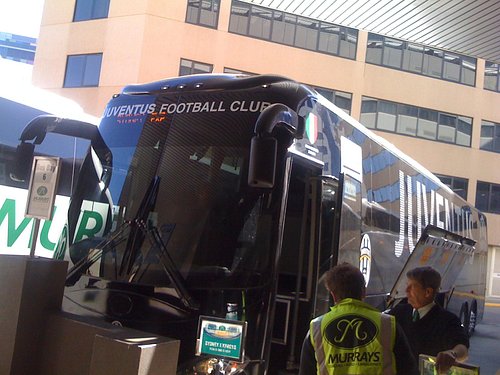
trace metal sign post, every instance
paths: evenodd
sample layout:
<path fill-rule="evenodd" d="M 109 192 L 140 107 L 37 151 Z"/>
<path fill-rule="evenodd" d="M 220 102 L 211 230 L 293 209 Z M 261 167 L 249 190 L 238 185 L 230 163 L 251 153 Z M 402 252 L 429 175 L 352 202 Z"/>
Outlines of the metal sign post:
<path fill-rule="evenodd" d="M 28 193 L 28 197 L 26 206 L 25 217 L 29 217 L 34 218 L 34 223 L 30 247 L 30 257 L 34 257 L 38 235 L 40 219 L 50 220 L 53 212 L 55 198 L 56 196 L 59 177 L 60 165 L 60 158 L 56 157 L 48 157 L 36 156 L 34 157 Z"/>

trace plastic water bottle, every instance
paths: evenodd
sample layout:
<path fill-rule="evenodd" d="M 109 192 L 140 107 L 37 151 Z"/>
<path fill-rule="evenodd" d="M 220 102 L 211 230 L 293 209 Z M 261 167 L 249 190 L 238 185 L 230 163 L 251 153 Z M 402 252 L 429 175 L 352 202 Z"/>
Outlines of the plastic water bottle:
<path fill-rule="evenodd" d="M 236 303 L 227 303 L 226 318 L 226 319 L 231 320 L 238 320 L 238 304 Z"/>

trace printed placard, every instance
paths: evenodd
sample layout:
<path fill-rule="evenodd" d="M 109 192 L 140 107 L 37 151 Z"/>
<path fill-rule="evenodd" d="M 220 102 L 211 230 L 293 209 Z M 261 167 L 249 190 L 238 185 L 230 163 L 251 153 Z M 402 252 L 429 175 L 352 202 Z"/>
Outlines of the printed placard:
<path fill-rule="evenodd" d="M 219 358 L 223 358 L 233 360 L 238 362 L 242 362 L 244 357 L 244 347 L 246 332 L 247 322 L 229 320 L 206 316 L 200 316 L 199 322 L 196 355 L 207 355 Z"/>
<path fill-rule="evenodd" d="M 28 194 L 25 216 L 41 219 L 50 219 L 52 214 L 56 194 L 59 175 L 59 169 L 60 158 L 56 157 L 49 157 L 35 156 L 34 158 Z"/>
<path fill-rule="evenodd" d="M 457 363 L 451 367 L 445 375 L 480 375 L 480 367 L 475 365 L 464 363 Z M 421 375 L 434 375 L 438 373 L 436 367 L 436 359 L 434 356 L 430 356 L 421 354 L 419 356 L 419 370 Z"/>

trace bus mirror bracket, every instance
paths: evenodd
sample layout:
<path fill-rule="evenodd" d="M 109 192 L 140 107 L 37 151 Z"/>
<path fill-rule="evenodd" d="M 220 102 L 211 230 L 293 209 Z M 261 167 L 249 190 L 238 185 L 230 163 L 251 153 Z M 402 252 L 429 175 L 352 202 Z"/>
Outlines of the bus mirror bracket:
<path fill-rule="evenodd" d="M 97 126 L 86 122 L 72 119 L 62 118 L 51 115 L 41 115 L 31 120 L 24 128 L 19 138 L 20 142 L 16 150 L 15 156 L 10 169 L 10 176 L 12 180 L 22 182 L 26 180 L 29 176 L 33 159 L 35 146 L 41 144 L 48 133 L 53 133 L 90 140 L 93 145 L 95 145 L 97 150 L 104 150 L 100 156 L 110 164 L 112 163 L 112 157 L 98 130 Z"/>
<path fill-rule="evenodd" d="M 261 112 L 256 122 L 255 129 L 255 134 L 251 141 L 248 178 L 248 185 L 253 187 L 262 188 L 270 188 L 274 187 L 277 158 L 278 140 L 271 134 L 275 127 L 280 127 L 285 129 L 296 139 L 302 138 L 304 130 L 303 119 L 298 117 L 297 113 L 287 106 L 280 103 L 276 103 L 269 106 Z"/>
<path fill-rule="evenodd" d="M 16 150 L 14 160 L 11 161 L 10 172 L 10 178 L 15 181 L 22 182 L 26 181 L 29 178 L 32 166 L 35 145 L 32 143 L 27 143 L 23 141 L 17 146 Z"/>

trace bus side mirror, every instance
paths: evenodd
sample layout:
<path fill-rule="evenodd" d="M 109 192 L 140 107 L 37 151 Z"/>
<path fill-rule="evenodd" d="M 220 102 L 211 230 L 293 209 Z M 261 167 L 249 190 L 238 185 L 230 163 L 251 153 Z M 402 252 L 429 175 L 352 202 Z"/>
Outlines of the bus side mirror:
<path fill-rule="evenodd" d="M 277 157 L 277 140 L 272 137 L 264 137 L 257 135 L 252 138 L 251 142 L 248 177 L 248 185 L 252 187 L 263 188 L 271 188 L 274 186 Z"/>
<path fill-rule="evenodd" d="M 35 144 L 22 142 L 17 146 L 14 158 L 11 162 L 10 171 L 10 178 L 15 181 L 23 182 L 29 179 L 31 173 Z"/>

